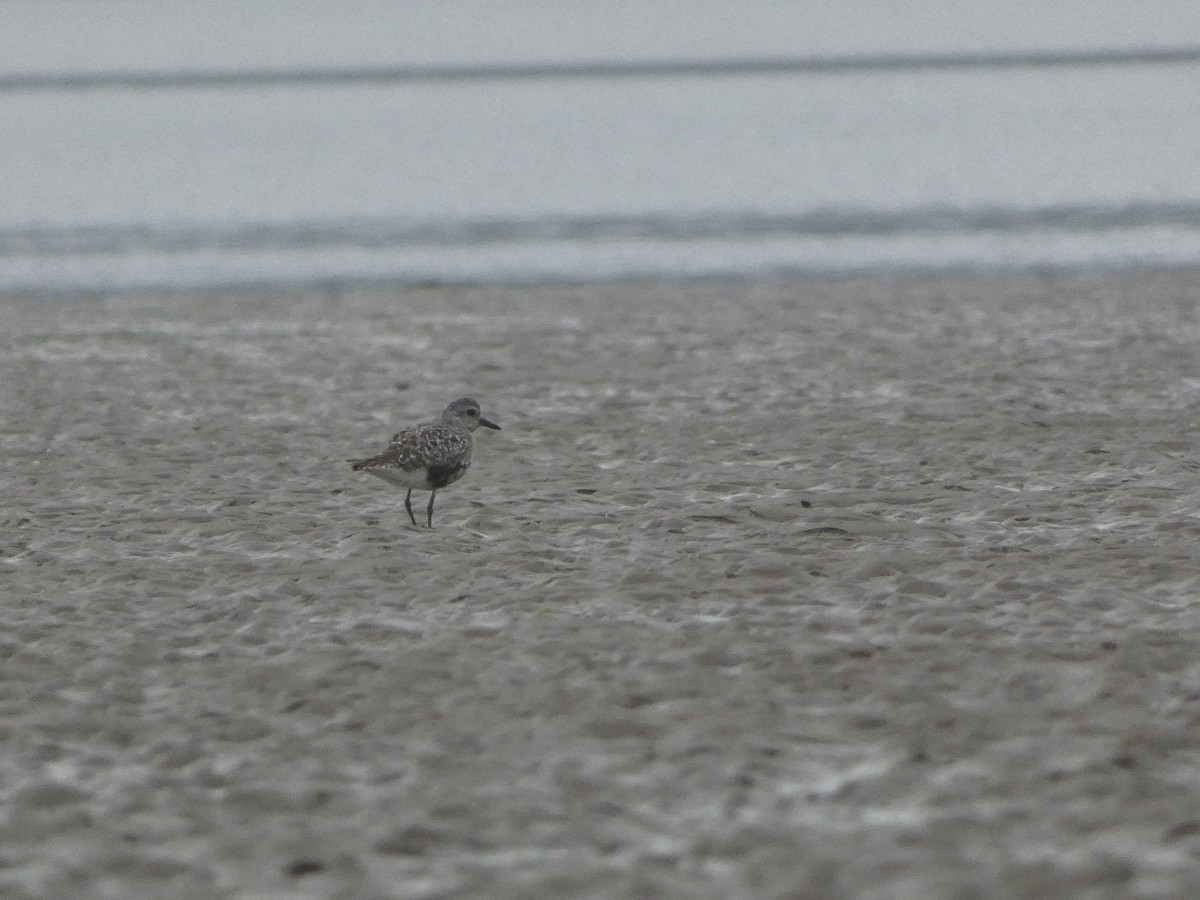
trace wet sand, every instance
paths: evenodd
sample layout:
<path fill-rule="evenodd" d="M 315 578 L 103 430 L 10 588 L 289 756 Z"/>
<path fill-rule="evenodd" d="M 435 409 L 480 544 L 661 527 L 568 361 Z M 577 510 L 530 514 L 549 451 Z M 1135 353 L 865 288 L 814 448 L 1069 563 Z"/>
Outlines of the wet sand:
<path fill-rule="evenodd" d="M 0 894 L 7 898 L 765 897 L 810 898 L 1192 897 L 1200 890 L 1200 316 L 1200 273 L 1127 275 L 891 278 L 510 288 L 376 288 L 6 301 L 0 307 L 3 503 L 0 507 L 0 791 Z M 345 459 L 377 451 L 395 430 L 470 394 L 505 430 L 480 432 L 470 474 L 438 495 L 434 531 L 410 525 L 398 490 L 348 469 Z"/>

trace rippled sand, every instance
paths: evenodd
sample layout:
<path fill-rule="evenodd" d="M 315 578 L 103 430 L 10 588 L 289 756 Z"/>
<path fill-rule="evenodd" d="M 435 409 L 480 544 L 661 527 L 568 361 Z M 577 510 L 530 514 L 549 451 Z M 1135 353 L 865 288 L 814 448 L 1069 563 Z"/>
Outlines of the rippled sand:
<path fill-rule="evenodd" d="M 0 791 L 0 894 L 7 898 L 767 897 L 784 898 L 1192 897 L 1200 887 L 1200 274 L 647 284 L 527 289 L 374 289 L 203 296 L 9 300 L 0 307 L 3 504 L 0 508 Z M 474 395 L 505 430 L 479 433 L 472 472 L 439 495 L 434 531 L 410 526 L 399 491 L 348 469 L 345 459 L 376 451 L 399 426 L 432 416 L 460 395 Z"/>

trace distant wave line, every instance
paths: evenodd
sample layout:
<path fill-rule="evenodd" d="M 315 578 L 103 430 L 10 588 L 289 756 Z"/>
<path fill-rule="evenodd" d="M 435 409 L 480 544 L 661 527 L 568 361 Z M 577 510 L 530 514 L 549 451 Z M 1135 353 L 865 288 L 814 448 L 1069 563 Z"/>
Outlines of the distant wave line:
<path fill-rule="evenodd" d="M 1086 205 L 1026 209 L 990 208 L 960 209 L 935 207 L 890 211 L 820 211 L 791 215 L 748 215 L 733 213 L 682 215 L 597 216 L 584 218 L 498 219 L 454 222 L 354 221 L 156 226 L 151 224 L 44 227 L 0 230 L 0 256 L 111 254 L 138 252 L 175 253 L 345 247 L 451 246 L 566 241 L 666 240 L 753 239 L 765 236 L 833 238 L 927 233 L 1019 233 L 1037 229 L 1078 233 L 1132 228 L 1183 227 L 1193 231 L 1200 222 L 1200 202 L 1172 204 Z"/>
<path fill-rule="evenodd" d="M 771 74 L 826 74 L 973 69 L 1031 68 L 1200 63 L 1200 46 L 1154 48 L 1058 50 L 982 53 L 889 54 L 848 56 L 739 58 L 708 60 L 600 61 L 493 64 L 369 66 L 343 68 L 206 70 L 171 72 L 132 72 L 14 73 L 0 76 L 0 92 L 72 90 L 217 88 L 224 87 L 321 86 L 351 84 L 637 78 L 679 76 L 735 76 Z"/>

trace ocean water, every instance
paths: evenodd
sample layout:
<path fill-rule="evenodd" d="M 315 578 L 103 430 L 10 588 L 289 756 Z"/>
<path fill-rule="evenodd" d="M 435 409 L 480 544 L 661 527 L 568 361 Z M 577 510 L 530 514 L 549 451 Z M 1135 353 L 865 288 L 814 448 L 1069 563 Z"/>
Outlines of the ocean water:
<path fill-rule="evenodd" d="M 1119 268 L 1200 264 L 1200 6 L 1183 0 L 1145 5 L 1092 2 L 1061 10 L 1030 0 L 960 5 L 911 1 L 856 4 L 739 2 L 579 3 L 212 2 L 10 2 L 0 14 L 0 291 L 62 291 L 374 280 L 474 282 L 926 269 Z"/>

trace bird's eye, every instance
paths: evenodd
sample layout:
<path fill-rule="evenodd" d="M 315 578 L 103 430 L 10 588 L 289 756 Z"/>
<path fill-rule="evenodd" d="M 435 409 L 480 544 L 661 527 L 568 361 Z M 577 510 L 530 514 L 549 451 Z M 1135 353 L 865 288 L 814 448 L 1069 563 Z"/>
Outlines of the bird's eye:
<path fill-rule="evenodd" d="M 469 409 L 467 414 L 471 416 L 475 416 L 480 415 L 478 411 L 473 409 Z"/>

